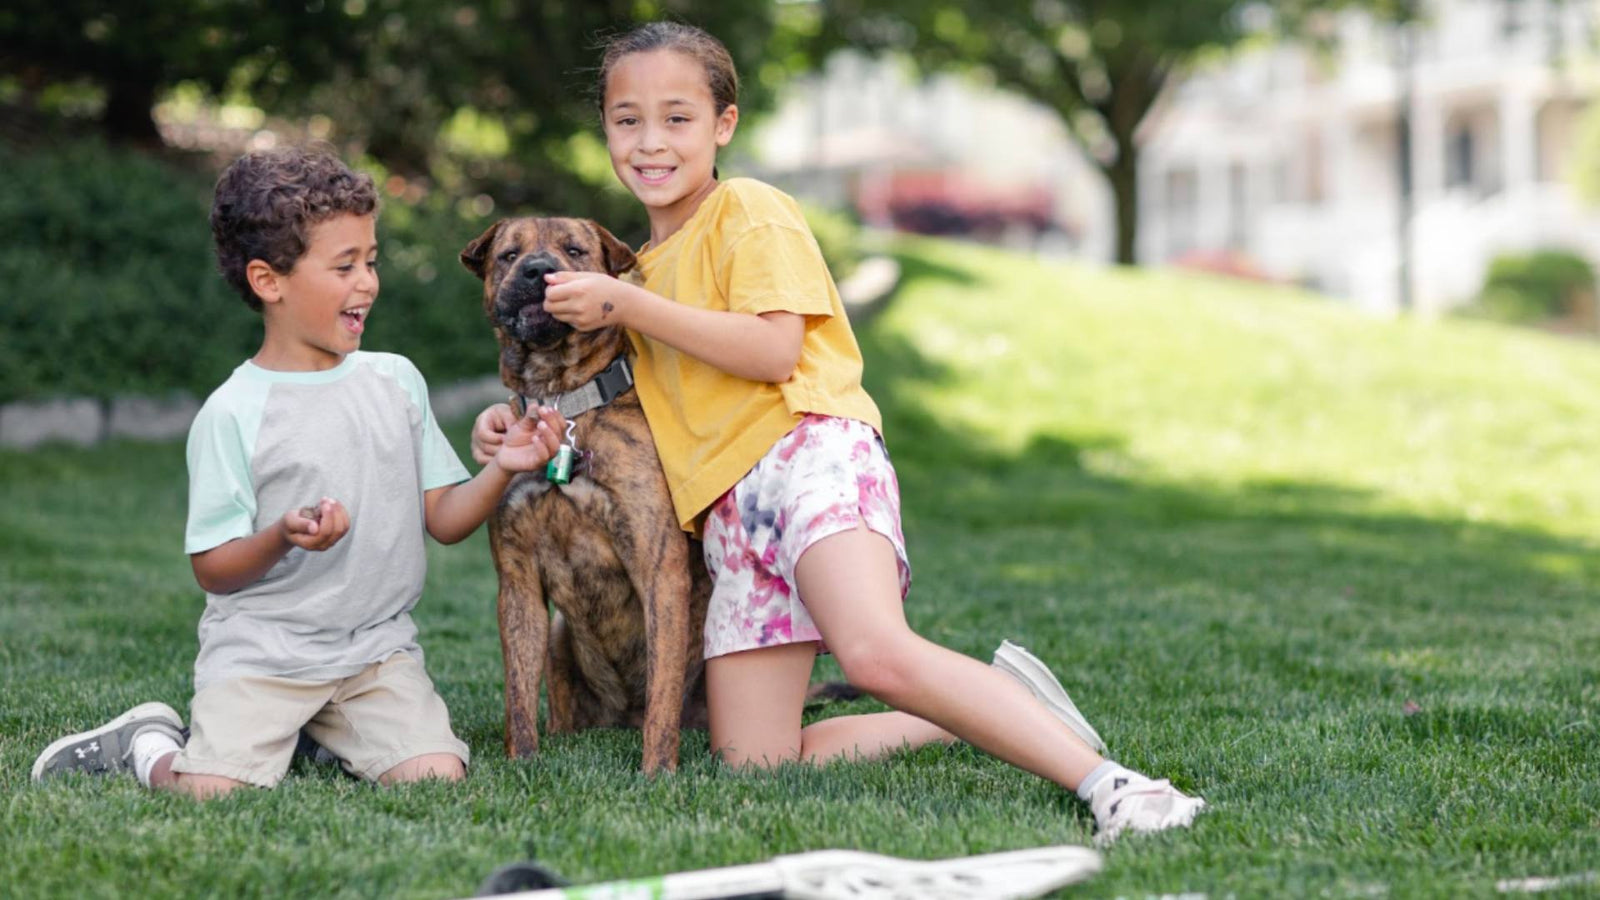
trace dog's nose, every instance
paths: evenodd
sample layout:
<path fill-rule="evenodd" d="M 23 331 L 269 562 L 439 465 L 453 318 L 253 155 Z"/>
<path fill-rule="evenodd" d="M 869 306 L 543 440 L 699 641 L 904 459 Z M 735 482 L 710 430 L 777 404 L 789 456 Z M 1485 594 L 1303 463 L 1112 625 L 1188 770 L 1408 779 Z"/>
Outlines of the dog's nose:
<path fill-rule="evenodd" d="M 526 257 L 521 261 L 520 276 L 525 279 L 542 282 L 544 276 L 558 270 L 553 258 L 546 254 L 538 254 Z"/>

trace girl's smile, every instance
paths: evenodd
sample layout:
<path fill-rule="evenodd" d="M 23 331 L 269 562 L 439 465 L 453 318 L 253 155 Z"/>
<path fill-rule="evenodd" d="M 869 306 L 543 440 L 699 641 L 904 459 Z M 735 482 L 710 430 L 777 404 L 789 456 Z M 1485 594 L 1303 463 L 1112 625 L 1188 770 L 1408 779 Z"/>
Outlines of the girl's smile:
<path fill-rule="evenodd" d="M 664 184 L 676 170 L 672 168 L 645 168 L 635 167 L 639 180 L 649 185 L 655 185 Z"/>

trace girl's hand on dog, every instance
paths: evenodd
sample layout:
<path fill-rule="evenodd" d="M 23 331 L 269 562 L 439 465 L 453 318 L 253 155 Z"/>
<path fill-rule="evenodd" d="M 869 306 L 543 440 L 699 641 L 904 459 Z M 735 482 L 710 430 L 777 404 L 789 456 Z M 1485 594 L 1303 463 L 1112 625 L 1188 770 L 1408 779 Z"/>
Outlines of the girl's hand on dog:
<path fill-rule="evenodd" d="M 545 275 L 546 286 L 544 308 L 550 315 L 580 331 L 586 332 L 609 326 L 622 324 L 623 312 L 629 292 L 638 289 L 606 273 L 582 271 L 560 271 Z"/>
<path fill-rule="evenodd" d="M 280 523 L 284 538 L 292 544 L 310 551 L 321 551 L 333 546 L 348 532 L 350 525 L 349 514 L 338 501 L 325 497 L 317 505 L 300 508 L 286 512 Z"/>
<path fill-rule="evenodd" d="M 516 420 L 505 432 L 499 448 L 492 457 L 501 468 L 509 472 L 535 471 L 545 466 L 561 445 L 567 422 L 555 408 L 542 407 L 537 410 L 537 417 L 532 415 Z"/>
<path fill-rule="evenodd" d="M 508 404 L 502 403 L 490 406 L 477 416 L 471 435 L 471 453 L 473 458 L 480 466 L 486 465 L 493 460 L 503 444 L 506 434 L 519 419 Z"/>

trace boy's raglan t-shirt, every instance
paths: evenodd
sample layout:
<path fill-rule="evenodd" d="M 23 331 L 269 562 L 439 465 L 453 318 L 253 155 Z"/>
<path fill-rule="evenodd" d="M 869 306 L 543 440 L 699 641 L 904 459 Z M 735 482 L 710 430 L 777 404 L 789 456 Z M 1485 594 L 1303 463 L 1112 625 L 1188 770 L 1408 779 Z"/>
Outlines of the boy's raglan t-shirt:
<path fill-rule="evenodd" d="M 336 545 L 322 552 L 293 548 L 262 579 L 231 594 L 209 594 L 200 624 L 194 688 L 247 675 L 271 675 L 312 680 L 344 678 L 399 651 L 422 659 L 410 613 L 420 596 L 425 572 L 423 491 L 464 481 L 470 476 L 434 421 L 423 377 L 408 360 L 395 354 L 356 352 L 333 369 L 315 372 L 276 372 L 245 362 L 209 397 L 191 427 L 187 448 L 190 488 L 185 553 L 195 554 L 252 534 L 279 520 L 286 511 L 318 503 L 325 496 L 338 500 L 349 512 L 351 529 Z"/>
<path fill-rule="evenodd" d="M 783 311 L 805 315 L 806 324 L 800 359 L 790 380 L 779 384 L 752 381 L 728 374 L 662 343 L 631 333 L 636 352 L 636 386 L 655 439 L 681 526 L 692 531 L 698 516 L 741 478 L 808 412 L 857 419 L 881 431 L 880 411 L 861 385 L 863 360 L 832 277 L 796 201 L 777 189 L 751 178 L 722 181 L 681 228 L 660 245 L 643 249 L 639 255 L 644 288 L 682 304 L 707 309 L 752 313 Z"/>

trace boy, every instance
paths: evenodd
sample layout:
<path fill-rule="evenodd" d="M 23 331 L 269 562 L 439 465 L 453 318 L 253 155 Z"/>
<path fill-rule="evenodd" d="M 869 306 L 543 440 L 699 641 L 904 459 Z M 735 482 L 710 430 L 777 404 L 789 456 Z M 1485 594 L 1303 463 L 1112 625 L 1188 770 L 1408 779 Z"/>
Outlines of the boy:
<path fill-rule="evenodd" d="M 66 771 L 111 772 L 132 768 L 142 785 L 206 798 L 247 785 L 273 787 L 286 771 L 302 728 L 357 777 L 386 784 L 430 778 L 463 778 L 469 750 L 451 731 L 448 712 L 425 672 L 410 612 L 420 595 L 425 569 L 423 530 L 445 544 L 468 537 L 493 510 L 513 473 L 542 467 L 560 444 L 561 420 L 552 410 L 519 421 L 514 437 L 471 479 L 433 419 L 423 378 L 404 357 L 358 351 L 377 290 L 374 183 L 322 149 L 290 148 L 247 154 L 225 170 L 216 187 L 211 223 L 221 273 L 265 323 L 261 349 L 208 398 L 190 430 L 187 453 L 191 491 L 185 548 L 208 602 L 200 621 L 190 736 L 170 706 L 145 702 L 97 729 L 59 739 L 41 754 L 32 770 L 34 780 Z"/>

